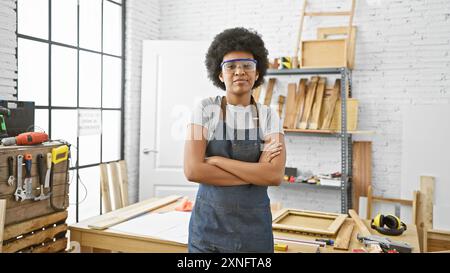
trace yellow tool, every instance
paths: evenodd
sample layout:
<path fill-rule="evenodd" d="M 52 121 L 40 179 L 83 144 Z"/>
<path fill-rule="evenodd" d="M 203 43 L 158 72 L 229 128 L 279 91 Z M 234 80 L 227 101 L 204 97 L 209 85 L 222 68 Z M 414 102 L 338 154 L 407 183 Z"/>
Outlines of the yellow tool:
<path fill-rule="evenodd" d="M 279 251 L 287 251 L 288 249 L 288 245 L 284 244 L 276 243 L 274 245 L 274 250 Z"/>
<path fill-rule="evenodd" d="M 53 164 L 57 164 L 63 161 L 67 160 L 69 152 L 69 148 L 67 145 L 63 145 L 55 149 L 54 147 L 52 150 L 52 162 Z"/>

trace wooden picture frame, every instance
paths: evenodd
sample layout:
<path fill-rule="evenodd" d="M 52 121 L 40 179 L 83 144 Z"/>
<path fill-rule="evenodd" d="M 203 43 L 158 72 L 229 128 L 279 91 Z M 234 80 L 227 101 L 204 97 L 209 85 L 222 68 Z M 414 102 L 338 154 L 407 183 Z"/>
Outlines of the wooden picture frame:
<path fill-rule="evenodd" d="M 286 208 L 281 210 L 273 217 L 272 226 L 273 229 L 293 231 L 296 232 L 310 233 L 331 236 L 335 235 L 347 217 L 347 215 L 343 214 L 330 213 L 311 211 L 292 209 Z"/>

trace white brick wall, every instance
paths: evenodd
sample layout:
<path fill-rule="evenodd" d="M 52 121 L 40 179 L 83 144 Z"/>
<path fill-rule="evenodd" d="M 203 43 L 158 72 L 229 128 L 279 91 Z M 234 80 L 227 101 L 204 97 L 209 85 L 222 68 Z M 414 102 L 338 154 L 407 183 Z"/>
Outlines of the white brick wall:
<path fill-rule="evenodd" d="M 15 86 L 16 87 L 17 72 L 16 47 L 17 45 L 15 32 L 16 28 L 16 14 L 15 10 L 16 6 L 14 0 L 0 0 L 0 99 L 13 100 L 17 98 L 13 96 L 16 94 Z"/>
<path fill-rule="evenodd" d="M 450 104 L 450 35 L 450 4 L 444 0 L 400 0 L 396 1 L 382 0 L 358 0 L 354 22 L 357 27 L 356 65 L 353 74 L 354 89 L 352 95 L 360 100 L 359 129 L 374 130 L 376 135 L 369 137 L 357 137 L 353 139 L 368 139 L 373 141 L 373 185 L 375 194 L 396 197 L 400 196 L 402 104 Z M 281 0 L 275 1 L 263 1 L 251 0 L 245 1 L 168 0 L 160 1 L 161 17 L 159 39 L 210 40 L 223 29 L 236 26 L 252 27 L 262 34 L 271 57 L 292 55 L 299 21 L 299 12 L 302 1 Z M 314 170 L 325 170 L 339 168 L 339 142 L 333 139 L 292 136 L 287 136 L 288 165 Z M 282 201 L 287 205 L 297 205 L 310 209 L 339 210 L 339 193 L 328 190 L 290 190 L 282 189 L 271 189 L 271 198 Z M 311 19 L 306 17 L 304 32 L 306 38 L 312 38 L 316 26 L 335 25 L 345 24 L 345 18 L 329 18 Z M 309 0 L 313 3 L 308 10 L 333 9 L 348 10 L 350 0 L 330 1 Z M 276 93 L 272 103 L 276 104 Z M 284 88 L 276 91 L 284 92 Z"/>
<path fill-rule="evenodd" d="M 140 107 L 142 55 L 142 41 L 148 39 L 158 39 L 159 35 L 160 14 L 159 7 L 159 2 L 156 0 L 128 0 L 126 3 L 126 57 L 125 93 L 125 159 L 128 166 L 129 190 L 130 202 L 136 202 L 138 197 L 139 147 L 140 119 Z"/>

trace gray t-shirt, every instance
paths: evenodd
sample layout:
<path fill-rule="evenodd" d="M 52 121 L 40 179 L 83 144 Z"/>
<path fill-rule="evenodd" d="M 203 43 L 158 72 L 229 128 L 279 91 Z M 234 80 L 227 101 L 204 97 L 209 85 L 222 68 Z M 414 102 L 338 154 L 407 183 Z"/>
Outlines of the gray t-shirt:
<path fill-rule="evenodd" d="M 209 97 L 202 100 L 195 106 L 191 116 L 190 123 L 200 125 L 206 128 L 208 132 L 207 141 L 211 140 L 215 129 L 220 120 L 221 104 L 221 96 L 217 96 L 215 97 Z M 244 106 L 240 105 L 232 105 L 228 104 L 226 118 L 227 127 L 239 129 L 251 129 L 256 127 L 256 113 L 252 114 L 252 107 L 254 109 L 253 105 Z M 257 103 L 260 121 L 260 127 L 263 134 L 263 138 L 270 134 L 276 133 L 280 133 L 284 134 L 283 128 L 278 114 L 269 107 L 268 106 Z"/>

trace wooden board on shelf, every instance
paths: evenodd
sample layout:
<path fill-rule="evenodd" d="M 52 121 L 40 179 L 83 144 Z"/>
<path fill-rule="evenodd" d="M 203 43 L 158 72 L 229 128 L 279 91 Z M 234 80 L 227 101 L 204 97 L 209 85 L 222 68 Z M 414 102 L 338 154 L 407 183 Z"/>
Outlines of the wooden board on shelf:
<path fill-rule="evenodd" d="M 358 113 L 359 102 L 357 99 L 351 98 L 347 98 L 346 103 L 347 101 L 347 130 L 350 131 L 356 131 L 357 129 Z M 337 102 L 330 127 L 330 130 L 341 130 L 341 102 L 340 98 Z"/>
<path fill-rule="evenodd" d="M 347 54 L 346 39 L 330 39 L 326 40 L 314 40 L 302 41 L 301 50 L 302 48 L 300 67 L 303 68 L 317 68 L 340 67 L 347 67 Z"/>
<path fill-rule="evenodd" d="M 354 223 L 350 220 L 352 219 L 346 219 L 346 220 L 342 225 L 338 232 L 336 240 L 334 244 L 334 249 L 348 250 L 351 238 L 352 233 L 354 228 Z"/>
<path fill-rule="evenodd" d="M 300 79 L 299 81 L 297 93 L 296 98 L 296 108 L 295 115 L 294 124 L 293 128 L 298 128 L 299 124 L 300 121 L 304 111 L 306 97 L 307 87 L 306 89 L 307 79 Z"/>
<path fill-rule="evenodd" d="M 273 229 L 284 230 L 296 232 L 311 233 L 331 236 L 337 233 L 337 232 L 347 217 L 347 215 L 341 214 L 318 212 L 285 208 L 279 211 L 274 217 L 272 223 Z"/>
<path fill-rule="evenodd" d="M 323 99 L 326 83 L 326 78 L 320 78 L 319 82 L 317 87 L 316 94 L 312 110 L 312 114 L 308 126 L 309 129 L 316 130 L 319 128 L 319 121 Z"/>
<path fill-rule="evenodd" d="M 307 90 L 305 105 L 304 112 L 301 119 L 299 127 L 301 129 L 306 129 L 307 127 L 311 112 L 315 96 L 317 85 L 318 85 L 319 77 L 315 76 L 314 78 L 313 76 L 308 86 L 308 92 Z"/>
<path fill-rule="evenodd" d="M 264 105 L 269 106 L 271 103 L 272 96 L 274 87 L 276 82 L 276 78 L 270 78 L 268 82 L 268 83 L 265 95 L 264 104 Z"/>
<path fill-rule="evenodd" d="M 335 108 L 339 97 L 340 95 L 340 87 L 341 83 L 340 79 L 336 79 L 335 83 L 334 88 L 330 90 L 327 97 L 326 98 L 326 102 L 325 104 L 324 102 L 322 118 L 323 117 L 321 124 L 320 122 L 320 128 L 323 129 L 328 129 L 330 128 L 332 119 L 335 112 Z"/>
<path fill-rule="evenodd" d="M 327 39 L 331 36 L 345 35 L 346 40 L 349 35 L 348 34 L 348 29 L 350 29 L 346 26 L 342 26 L 344 27 L 321 27 L 317 28 L 317 39 Z M 348 42 L 347 65 L 348 67 L 352 69 L 354 67 L 355 51 L 356 30 L 356 26 L 352 26 L 351 30 L 350 41 Z"/>
<path fill-rule="evenodd" d="M 294 119 L 296 102 L 296 93 L 297 87 L 295 83 L 289 83 L 288 86 L 288 91 L 286 105 L 285 116 L 283 124 L 283 128 L 293 128 Z"/>

